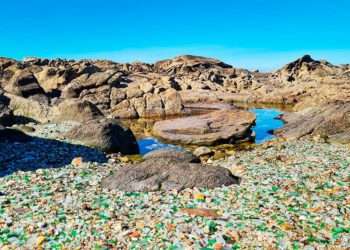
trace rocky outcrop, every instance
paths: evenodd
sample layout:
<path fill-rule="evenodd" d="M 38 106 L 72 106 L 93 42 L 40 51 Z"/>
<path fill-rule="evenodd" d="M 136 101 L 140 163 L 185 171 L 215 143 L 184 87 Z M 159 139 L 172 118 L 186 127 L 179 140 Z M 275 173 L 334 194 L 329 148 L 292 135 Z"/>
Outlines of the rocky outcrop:
<path fill-rule="evenodd" d="M 318 61 L 313 59 L 308 54 L 297 60 L 288 64 L 274 73 L 269 75 L 265 80 L 264 87 L 260 89 L 261 94 L 258 101 L 262 102 L 277 103 L 291 104 L 295 105 L 295 110 L 302 110 L 309 107 L 317 107 L 329 103 L 349 100 L 350 96 L 350 86 L 349 88 L 350 77 L 346 74 L 347 68 L 346 66 L 337 66 L 323 60 Z"/>
<path fill-rule="evenodd" d="M 174 115 L 179 115 L 184 114 L 184 108 L 181 97 L 175 90 L 170 89 L 160 94 L 152 94 L 148 93 L 141 96 L 137 95 L 131 95 L 133 96 L 137 96 L 130 99 L 126 99 L 122 101 L 112 108 L 111 109 L 111 116 L 115 118 L 137 118 L 141 117 L 145 118 L 158 117 L 162 117 Z M 131 96 L 130 92 L 128 95 Z"/>
<path fill-rule="evenodd" d="M 346 103 L 350 98 L 350 65 L 334 65 L 326 61 L 316 60 L 306 55 L 272 73 L 253 72 L 233 67 L 216 59 L 187 55 L 150 64 L 142 63 L 127 63 L 123 64 L 104 60 L 52 60 L 36 58 L 27 58 L 24 62 L 0 57 L 0 87 L 5 90 L 5 94 L 10 100 L 9 104 L 0 106 L 3 117 L 11 111 L 15 115 L 28 117 L 39 122 L 71 120 L 85 121 L 102 116 L 116 118 L 138 118 L 165 117 L 190 114 L 195 109 L 187 108 L 190 104 L 202 103 L 211 104 L 220 102 L 230 104 L 236 102 L 280 104 L 292 105 L 296 111 L 302 111 L 309 108 L 321 108 L 320 113 L 327 104 Z M 69 99 L 84 103 L 74 106 L 67 105 Z"/>
<path fill-rule="evenodd" d="M 251 139 L 252 135 L 251 128 L 255 121 L 255 115 L 247 111 L 235 109 L 236 110 L 221 110 L 212 112 L 208 114 L 167 120 L 156 122 L 153 128 L 153 131 L 156 136 L 170 142 L 182 144 L 211 145 L 222 143 L 235 143 Z"/>
<path fill-rule="evenodd" d="M 192 90 L 190 94 L 201 90 L 205 90 L 214 92 L 218 91 L 229 94 L 242 89 L 247 89 L 257 83 L 248 71 L 237 69 L 220 61 L 214 59 L 195 56 L 181 56 L 173 59 L 151 64 L 138 63 L 128 64 L 121 64 L 108 61 L 89 61 L 85 60 L 79 61 L 52 60 L 33 58 L 27 59 L 23 62 L 4 60 L 3 67 L 0 71 L 0 82 L 2 86 L 6 86 L 12 94 L 30 97 L 45 93 L 49 98 L 51 103 L 52 99 L 61 99 L 76 98 L 88 101 L 96 105 L 104 114 L 119 118 L 153 117 L 179 115 L 183 114 L 183 107 L 185 103 L 182 99 L 181 91 Z M 213 100 L 220 102 L 220 97 Z"/>
<path fill-rule="evenodd" d="M 155 95 L 157 99 L 161 93 L 170 90 L 177 91 L 183 98 L 182 91 L 188 91 L 184 99 L 194 100 L 199 92 L 210 94 L 214 102 L 222 101 L 227 102 L 237 101 L 254 102 L 288 103 L 293 104 L 298 103 L 311 96 L 318 90 L 324 95 L 329 96 L 322 86 L 331 86 L 334 90 L 349 82 L 350 77 L 349 67 L 345 65 L 341 66 L 332 65 L 328 62 L 315 60 L 308 56 L 304 56 L 273 73 L 252 72 L 235 68 L 216 59 L 187 55 L 151 64 L 140 63 L 126 64 L 121 64 L 108 61 L 90 61 L 86 60 L 76 61 L 37 59 L 30 59 L 23 62 L 7 59 L 2 59 L 0 66 L 0 83 L 2 87 L 6 85 L 11 93 L 27 96 L 44 92 L 50 96 L 63 99 L 68 98 L 78 98 L 92 102 L 107 115 L 111 109 L 115 111 L 119 109 L 125 113 L 125 103 L 141 103 L 151 96 Z M 143 113 L 141 108 L 139 113 L 135 108 L 135 113 L 140 117 L 149 115 L 148 111 Z M 182 111 L 177 107 L 169 113 L 177 113 Z M 166 112 L 155 112 L 155 115 L 166 115 Z M 338 99 L 334 95 L 331 99 Z M 186 100 L 181 104 L 187 104 Z"/>
<path fill-rule="evenodd" d="M 65 137 L 72 140 L 77 141 L 86 146 L 93 147 L 101 150 L 108 153 L 119 152 L 123 154 L 138 154 L 139 150 L 136 140 L 132 132 L 128 129 L 121 126 L 116 120 L 110 119 L 101 119 L 99 120 L 91 120 L 87 122 L 81 124 L 75 127 L 65 134 Z"/>
<path fill-rule="evenodd" d="M 286 139 L 298 139 L 307 136 L 320 136 L 326 138 L 330 138 L 334 141 L 338 141 L 344 143 L 350 143 L 348 134 L 350 133 L 350 103 L 335 103 L 326 105 L 319 107 L 308 108 L 298 112 L 283 115 L 282 118 L 286 123 L 284 127 L 276 131 L 275 134 Z"/>
<path fill-rule="evenodd" d="M 293 82 L 312 81 L 316 81 L 320 82 L 326 80 L 331 81 L 331 79 L 336 80 L 336 77 L 340 79 L 343 71 L 341 67 L 333 65 L 326 61 L 322 61 L 314 60 L 310 55 L 306 55 L 288 64 L 281 69 L 276 72 L 278 76 L 282 81 Z"/>
<path fill-rule="evenodd" d="M 189 163 L 187 156 L 177 158 L 175 157 L 162 157 L 163 153 L 162 152 L 156 160 L 152 157 L 140 163 L 123 167 L 118 170 L 112 175 L 102 180 L 102 188 L 133 192 L 143 192 L 165 190 L 182 190 L 186 188 L 212 188 L 237 184 L 239 184 L 239 178 L 232 175 L 232 174 L 227 168 L 208 166 L 204 167 L 198 163 Z"/>

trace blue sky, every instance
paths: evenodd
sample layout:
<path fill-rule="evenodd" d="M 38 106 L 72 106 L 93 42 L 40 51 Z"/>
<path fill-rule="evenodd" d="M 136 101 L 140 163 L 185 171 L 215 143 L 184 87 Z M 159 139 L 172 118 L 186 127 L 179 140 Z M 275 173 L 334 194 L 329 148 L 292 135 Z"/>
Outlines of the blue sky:
<path fill-rule="evenodd" d="M 220 0 L 213 1 L 203 0 L 178 0 L 174 1 L 158 0 L 104 0 L 97 1 L 87 0 L 12 0 L 2 2 L 0 8 L 0 55 L 20 59 L 26 56 L 36 56 L 52 58 L 60 57 L 67 58 L 102 58 L 120 61 L 144 61 L 151 62 L 181 54 L 194 54 L 215 57 L 237 66 L 253 69 L 274 69 L 308 52 L 316 58 L 324 58 L 334 63 L 350 63 L 350 1 L 346 0 Z"/>

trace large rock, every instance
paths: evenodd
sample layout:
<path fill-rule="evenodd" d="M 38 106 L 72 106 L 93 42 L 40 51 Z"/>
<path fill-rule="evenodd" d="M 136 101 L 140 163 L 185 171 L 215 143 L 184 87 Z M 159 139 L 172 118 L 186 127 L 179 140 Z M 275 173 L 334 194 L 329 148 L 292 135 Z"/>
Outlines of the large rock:
<path fill-rule="evenodd" d="M 161 94 L 157 94 L 147 93 L 142 96 L 124 100 L 115 105 L 111 109 L 111 115 L 115 118 L 144 118 L 161 117 L 173 115 L 180 115 L 184 113 L 184 109 L 180 95 L 174 90 L 168 90 Z"/>
<path fill-rule="evenodd" d="M 288 113 L 282 116 L 282 118 L 286 123 L 284 127 L 275 131 L 275 134 L 286 139 L 298 139 L 309 135 L 313 136 L 332 137 L 332 140 L 337 141 L 346 142 L 350 143 L 348 134 L 350 131 L 350 103 L 334 103 L 332 104 L 324 105 L 320 107 L 309 108 L 295 113 Z"/>
<path fill-rule="evenodd" d="M 29 71 L 25 70 L 18 70 L 14 75 L 10 81 L 5 85 L 4 89 L 9 93 L 27 98 L 30 97 L 35 99 L 41 102 L 47 102 L 47 98 L 46 98 L 44 90 L 42 89 L 33 73 Z"/>
<path fill-rule="evenodd" d="M 12 112 L 8 106 L 9 106 L 9 99 L 5 96 L 4 96 L 2 91 L 0 88 L 0 124 L 5 125 L 9 125 L 12 121 L 13 119 Z"/>
<path fill-rule="evenodd" d="M 10 94 L 6 93 L 5 95 L 9 100 L 9 107 L 13 112 L 14 115 L 17 116 L 30 119 L 35 121 L 38 122 L 44 123 L 49 122 L 49 119 L 50 107 L 45 103 L 30 99 Z"/>
<path fill-rule="evenodd" d="M 175 143 L 183 144 L 212 145 L 220 143 L 233 143 L 244 140 L 250 140 L 252 135 L 251 127 L 254 125 L 255 119 L 255 115 L 251 112 L 235 109 L 237 110 L 224 110 L 214 111 L 208 114 L 160 121 L 155 123 L 153 131 L 156 136 L 168 141 Z"/>
<path fill-rule="evenodd" d="M 119 76 L 116 71 L 112 70 L 107 70 L 103 72 L 99 72 L 87 73 L 83 74 L 73 80 L 67 85 L 63 88 L 62 92 L 62 96 L 65 98 L 75 98 L 79 96 L 81 92 L 85 89 L 90 89 L 99 87 L 106 84 L 112 86 L 118 82 L 119 80 Z M 117 75 L 118 77 L 114 77 L 112 76 Z"/>
<path fill-rule="evenodd" d="M 65 135 L 66 138 L 77 141 L 83 144 L 83 145 L 96 148 L 108 153 L 116 152 L 120 152 L 123 154 L 138 154 L 139 150 L 137 142 L 132 132 L 128 129 L 121 126 L 116 120 L 112 119 L 101 119 L 99 120 L 91 120 L 87 122 L 81 124 L 68 131 Z"/>
<path fill-rule="evenodd" d="M 60 68 L 52 67 L 42 67 L 44 68 L 40 71 L 34 74 L 38 81 L 38 82 L 45 92 L 48 93 L 52 91 L 58 90 L 72 78 L 74 74 L 70 68 L 64 68 L 58 67 Z"/>
<path fill-rule="evenodd" d="M 198 163 L 192 163 L 181 158 L 177 159 L 173 157 L 161 157 L 155 158 L 151 157 L 138 164 L 125 166 L 116 171 L 114 174 L 102 180 L 102 187 L 108 189 L 113 189 L 130 192 L 141 192 L 165 190 L 182 190 L 188 188 L 212 188 L 231 185 L 235 184 L 239 184 L 239 178 L 232 175 L 232 174 L 227 168 L 207 166 L 205 167 Z"/>
<path fill-rule="evenodd" d="M 122 119 L 126 119 L 130 118 L 130 119 L 134 118 L 138 118 L 139 116 L 138 112 L 136 110 L 134 105 L 131 101 L 127 100 L 124 100 L 122 101 L 113 107 L 111 109 L 111 115 L 113 118 Z"/>
<path fill-rule="evenodd" d="M 164 113 L 166 116 L 179 115 L 183 113 L 184 111 L 184 106 L 180 95 L 177 91 L 173 89 L 169 89 L 161 94 L 162 101 L 164 106 Z"/>
<path fill-rule="evenodd" d="M 90 120 L 102 118 L 103 116 L 102 112 L 93 104 L 90 102 L 77 99 L 67 99 L 52 108 L 50 112 L 50 120 L 54 122 L 74 121 L 79 122 L 85 122 Z"/>
<path fill-rule="evenodd" d="M 99 109 L 93 104 L 87 101 L 83 101 L 78 99 L 67 99 L 52 107 L 42 102 L 14 95 L 9 94 L 5 94 L 9 101 L 9 108 L 13 110 L 13 114 L 17 116 L 28 118 L 41 123 L 54 122 L 61 122 L 68 121 L 81 122 L 85 122 L 90 120 L 102 118 L 104 116 Z"/>

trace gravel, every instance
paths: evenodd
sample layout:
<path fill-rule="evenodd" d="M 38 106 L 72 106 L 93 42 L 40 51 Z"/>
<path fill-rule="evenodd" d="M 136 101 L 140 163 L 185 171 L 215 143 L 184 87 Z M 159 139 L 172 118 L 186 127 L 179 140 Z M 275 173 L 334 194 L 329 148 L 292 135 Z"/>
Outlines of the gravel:
<path fill-rule="evenodd" d="M 49 168 L 49 164 L 31 171 L 11 171 L 0 178 L 0 249 L 204 249 L 348 249 L 350 245 L 350 150 L 346 147 L 303 140 L 294 142 L 268 142 L 251 151 L 239 152 L 225 160 L 216 161 L 212 164 L 229 168 L 233 173 L 242 177 L 242 183 L 238 185 L 207 190 L 189 189 L 179 192 L 165 192 L 143 193 L 109 191 L 101 189 L 100 184 L 101 179 L 117 169 L 123 167 L 122 163 L 84 161 L 78 164 L 63 163 L 55 168 Z M 17 144 L 4 149 L 4 145 L 0 145 L 0 152 L 13 153 L 19 148 Z M 83 156 L 91 155 L 66 142 L 76 153 L 72 156 Z M 43 152 L 60 152 L 60 149 L 51 146 L 42 148 Z M 198 214 L 185 212 L 190 209 L 204 209 Z M 38 163 L 44 159 L 40 157 L 26 162 Z M 217 216 L 209 216 L 213 210 Z"/>

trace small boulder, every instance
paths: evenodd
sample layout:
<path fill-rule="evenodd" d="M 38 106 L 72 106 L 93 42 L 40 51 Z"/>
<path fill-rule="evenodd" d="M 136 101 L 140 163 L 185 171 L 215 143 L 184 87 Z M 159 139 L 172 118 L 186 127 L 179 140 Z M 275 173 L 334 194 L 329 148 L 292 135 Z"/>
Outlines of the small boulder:
<path fill-rule="evenodd" d="M 326 137 L 328 138 L 325 138 L 327 142 L 341 144 L 349 144 L 350 142 L 350 131 L 346 131 L 348 132 L 339 133 L 329 136 Z"/>
<path fill-rule="evenodd" d="M 201 147 L 199 147 L 194 150 L 193 154 L 198 157 L 209 155 L 213 154 L 213 152 L 210 148 L 203 146 Z"/>
<path fill-rule="evenodd" d="M 52 108 L 50 112 L 50 120 L 54 122 L 74 121 L 77 122 L 85 122 L 90 120 L 102 118 L 103 116 L 102 112 L 95 105 L 88 101 L 84 101 L 77 99 L 67 99 Z"/>
<path fill-rule="evenodd" d="M 176 159 L 171 157 L 152 158 L 152 157 L 140 163 L 133 165 L 129 165 L 119 169 L 112 175 L 103 179 L 102 182 L 102 187 L 108 189 L 115 189 L 128 192 L 138 192 L 179 190 L 178 191 L 188 188 L 212 188 L 231 185 L 235 184 L 239 184 L 240 179 L 232 175 L 232 174 L 228 169 L 220 167 L 208 166 L 204 167 L 198 163 L 191 163 L 180 158 Z"/>
<path fill-rule="evenodd" d="M 99 120 L 91 120 L 74 127 L 69 131 L 65 135 L 66 138 L 77 141 L 83 144 L 83 145 L 96 148 L 108 153 L 119 152 L 123 154 L 138 154 L 139 150 L 137 142 L 133 134 L 130 129 L 122 127 L 116 120 L 112 119 L 101 119 Z"/>
<path fill-rule="evenodd" d="M 111 90 L 110 95 L 111 107 L 113 107 L 119 103 L 126 99 L 126 93 L 120 88 L 112 87 Z"/>
<path fill-rule="evenodd" d="M 111 108 L 111 115 L 113 118 L 122 119 L 129 119 L 138 118 L 138 114 L 133 104 L 128 100 L 124 100 L 119 103 Z"/>

